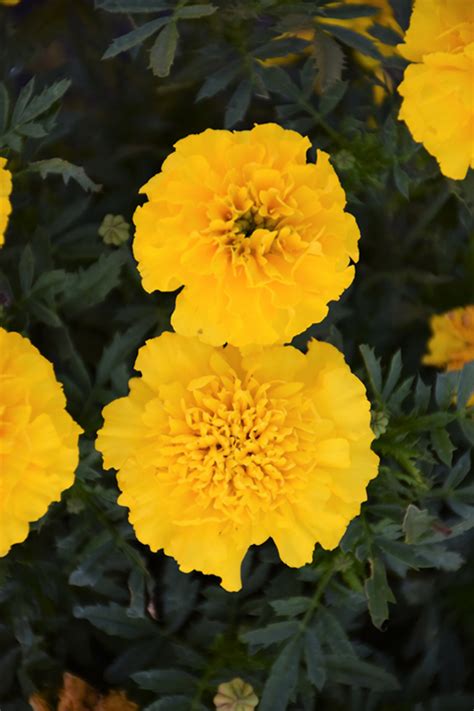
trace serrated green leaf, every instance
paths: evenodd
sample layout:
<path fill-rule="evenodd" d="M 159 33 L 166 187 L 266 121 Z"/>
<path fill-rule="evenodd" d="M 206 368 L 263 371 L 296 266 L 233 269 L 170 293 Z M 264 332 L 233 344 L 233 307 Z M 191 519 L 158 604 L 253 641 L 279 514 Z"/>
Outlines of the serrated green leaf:
<path fill-rule="evenodd" d="M 299 624 L 297 621 L 285 621 L 268 624 L 268 626 L 243 633 L 239 638 L 244 642 L 250 645 L 265 648 L 285 640 L 298 632 Z"/>
<path fill-rule="evenodd" d="M 179 34 L 176 22 L 172 21 L 164 27 L 158 35 L 150 51 L 150 67 L 155 75 L 161 78 L 168 76 L 175 57 Z"/>
<path fill-rule="evenodd" d="M 224 122 L 225 128 L 229 129 L 233 127 L 238 123 L 243 120 L 250 104 L 252 93 L 252 83 L 248 80 L 244 78 L 238 85 L 229 101 L 225 114 Z"/>
<path fill-rule="evenodd" d="M 301 96 L 301 91 L 291 79 L 287 72 L 282 69 L 283 68 L 273 66 L 264 68 L 261 76 L 266 87 L 270 92 L 279 94 L 290 100 L 299 100 Z"/>
<path fill-rule="evenodd" d="M 448 433 L 445 429 L 436 429 L 431 431 L 430 435 L 433 448 L 441 461 L 448 466 L 451 466 L 453 453 L 455 449 L 455 447 L 452 442 Z"/>
<path fill-rule="evenodd" d="M 459 373 L 456 371 L 442 373 L 437 375 L 435 387 L 435 396 L 438 406 L 442 409 L 447 409 L 455 398 L 455 396 L 459 378 Z"/>
<path fill-rule="evenodd" d="M 26 107 L 22 112 L 20 117 L 17 123 L 24 124 L 30 122 L 51 109 L 54 104 L 62 98 L 69 88 L 71 84 L 70 79 L 63 79 L 48 87 L 44 88 L 42 92 L 31 99 Z M 15 123 L 12 119 L 12 126 L 15 127 Z"/>
<path fill-rule="evenodd" d="M 433 533 L 433 524 L 436 519 L 426 510 L 420 510 L 417 506 L 410 504 L 407 508 L 402 525 L 402 529 L 405 535 L 405 541 L 408 545 L 419 543 L 425 538 Z"/>
<path fill-rule="evenodd" d="M 224 89 L 234 80 L 238 73 L 240 68 L 240 61 L 235 61 L 225 65 L 209 76 L 202 85 L 196 97 L 196 102 L 197 102 L 203 99 L 212 97 Z"/>
<path fill-rule="evenodd" d="M 35 77 L 33 77 L 22 89 L 16 102 L 13 112 L 11 122 L 13 126 L 15 126 L 20 123 L 21 123 L 23 115 L 29 103 L 33 93 L 35 85 Z"/>
<path fill-rule="evenodd" d="M 170 22 L 170 17 L 162 17 L 148 22 L 130 32 L 115 39 L 113 41 L 102 57 L 103 60 L 109 59 L 116 56 L 121 53 L 127 51 L 140 44 L 153 35 Z"/>
<path fill-rule="evenodd" d="M 378 8 L 366 3 L 352 3 L 348 5 L 339 4 L 334 6 L 331 2 L 330 4 L 322 7 L 320 13 L 324 18 L 345 19 L 351 19 L 361 17 L 370 17 L 378 13 Z"/>
<path fill-rule="evenodd" d="M 330 680 L 334 682 L 351 686 L 366 688 L 376 691 L 391 691 L 398 690 L 400 686 L 397 680 L 392 674 L 373 664 L 363 661 L 352 656 L 336 655 L 328 655 L 326 658 L 326 663 Z"/>
<path fill-rule="evenodd" d="M 327 642 L 332 651 L 336 654 L 340 654 L 348 656 L 355 655 L 350 641 L 343 627 L 334 615 L 326 607 L 321 607 L 318 611 L 318 627 L 320 626 L 324 634 L 324 638 Z"/>
<path fill-rule="evenodd" d="M 395 387 L 399 381 L 401 375 L 402 369 L 402 363 L 401 352 L 397 351 L 391 360 L 387 376 L 382 390 L 382 394 L 384 399 L 388 399 Z"/>
<path fill-rule="evenodd" d="M 69 313 L 74 313 L 88 308 L 103 301 L 107 296 L 120 282 L 120 274 L 127 255 L 123 252 L 118 250 L 113 252 L 102 254 L 96 262 L 86 269 L 80 270 L 74 274 L 69 274 L 67 288 L 62 305 Z"/>
<path fill-rule="evenodd" d="M 96 377 L 96 385 L 103 385 L 107 383 L 114 368 L 118 365 L 141 345 L 146 334 L 154 324 L 154 318 L 149 316 L 145 318 L 122 333 L 116 333 L 111 343 L 105 347 L 98 365 Z"/>
<path fill-rule="evenodd" d="M 370 39 L 354 31 L 342 26 L 335 25 L 325 22 L 324 25 L 324 29 L 333 36 L 344 44 L 366 55 L 379 60 L 382 60 L 382 56 Z"/>
<path fill-rule="evenodd" d="M 189 673 L 178 669 L 161 669 L 159 670 L 154 670 L 139 672 L 132 675 L 132 679 L 137 683 L 140 689 L 152 691 L 160 694 L 167 693 L 191 693 L 195 687 L 198 680 Z"/>
<path fill-rule="evenodd" d="M 93 182 L 87 175 L 83 167 L 75 165 L 66 160 L 59 158 L 54 158 L 34 162 L 29 164 L 28 170 L 35 172 L 39 172 L 42 178 L 46 178 L 50 174 L 60 175 L 63 179 L 64 183 L 68 184 L 69 180 L 75 181 L 86 191 L 97 192 L 101 190 L 102 186 Z"/>
<path fill-rule="evenodd" d="M 158 627 L 150 620 L 146 619 L 130 618 L 127 614 L 127 610 L 116 603 L 111 603 L 107 606 L 105 605 L 75 606 L 73 611 L 75 618 L 88 620 L 93 625 L 102 631 L 109 635 L 126 639 L 152 638 L 159 634 Z"/>
<path fill-rule="evenodd" d="M 301 640 L 294 640 L 284 647 L 273 664 L 269 675 L 264 687 L 262 697 L 259 706 L 259 711 L 285 711 L 297 683 L 301 652 Z"/>
<path fill-rule="evenodd" d="M 460 456 L 448 476 L 444 485 L 446 489 L 456 489 L 464 480 L 471 470 L 471 455 L 469 451 Z"/>
<path fill-rule="evenodd" d="M 324 91 L 319 104 L 319 110 L 322 116 L 325 116 L 332 112 L 335 107 L 337 106 L 344 96 L 348 88 L 349 82 L 338 80 L 331 83 L 325 91 Z"/>
<path fill-rule="evenodd" d="M 364 588 L 368 603 L 369 612 L 374 626 L 383 630 L 383 626 L 389 616 L 388 602 L 395 603 L 396 601 L 387 581 L 386 572 L 383 562 L 379 557 L 374 557 L 369 560 L 371 569 L 370 577 L 366 580 Z"/>
<path fill-rule="evenodd" d="M 39 301 L 31 301 L 29 304 L 29 310 L 39 321 L 54 328 L 59 328 L 63 326 L 63 324 L 57 313 L 50 307 Z"/>
<path fill-rule="evenodd" d="M 380 363 L 380 359 L 376 357 L 373 350 L 368 346 L 364 344 L 359 347 L 369 379 L 373 392 L 376 396 L 380 396 L 382 388 L 382 375 Z"/>
<path fill-rule="evenodd" d="M 294 617 L 306 612 L 311 601 L 311 598 L 307 597 L 291 597 L 287 599 L 275 600 L 270 602 L 271 607 L 272 607 L 277 615 L 281 616 Z"/>
<path fill-rule="evenodd" d="M 203 17 L 209 16 L 213 14 L 217 11 L 217 7 L 211 4 L 198 4 L 192 5 L 185 6 L 181 8 L 177 11 L 176 17 L 179 19 L 197 19 Z"/>
<path fill-rule="evenodd" d="M 315 627 L 309 627 L 305 633 L 305 647 L 304 652 L 307 671 L 310 682 L 321 692 L 326 682 L 326 670 L 324 657 Z"/>
<path fill-rule="evenodd" d="M 322 30 L 316 29 L 314 42 L 313 44 L 315 61 L 318 73 L 317 80 L 322 92 L 326 91 L 335 83 L 341 81 L 343 71 L 345 64 L 345 58 L 344 53 L 339 43 Z"/>

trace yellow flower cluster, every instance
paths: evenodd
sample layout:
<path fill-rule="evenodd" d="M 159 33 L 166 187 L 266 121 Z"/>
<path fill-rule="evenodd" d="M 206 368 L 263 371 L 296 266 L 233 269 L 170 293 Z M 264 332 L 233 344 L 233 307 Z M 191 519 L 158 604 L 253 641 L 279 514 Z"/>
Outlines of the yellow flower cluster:
<path fill-rule="evenodd" d="M 416 0 L 409 28 L 406 34 L 404 44 L 399 46 L 400 53 L 411 62 L 405 72 L 399 91 L 403 99 L 400 116 L 406 123 L 415 140 L 424 144 L 425 148 L 437 159 L 442 173 L 453 179 L 463 179 L 469 167 L 474 167 L 474 17 L 473 6 L 470 0 Z"/>
<path fill-rule="evenodd" d="M 362 383 L 351 373 L 342 356 L 332 345 L 311 341 L 307 355 L 290 346 L 276 346 L 242 353 L 234 347 L 216 348 L 177 334 L 166 333 L 147 342 L 139 353 L 135 367 L 143 375 L 130 380 L 130 395 L 110 403 L 104 410 L 105 425 L 98 435 L 97 448 L 103 453 L 105 466 L 118 469 L 118 481 L 122 492 L 119 502 L 130 508 L 130 519 L 140 540 L 155 550 L 162 549 L 177 560 L 184 573 L 194 569 L 222 577 L 222 586 L 231 591 L 241 588 L 240 565 L 249 546 L 273 539 L 285 564 L 298 567 L 311 561 L 316 541 L 329 550 L 337 546 L 350 520 L 358 514 L 368 481 L 376 476 L 378 459 L 370 448 L 373 436 L 370 426 L 370 409 Z"/>
<path fill-rule="evenodd" d="M 59 500 L 61 493 L 73 483 L 74 473 L 78 460 L 78 439 L 80 428 L 65 411 L 65 398 L 60 385 L 56 380 L 52 366 L 27 339 L 18 334 L 0 329 L 0 556 L 6 555 L 13 544 L 24 541 L 28 534 L 28 524 L 45 514 L 51 502 Z"/>
<path fill-rule="evenodd" d="M 59 691 L 57 703 L 51 703 L 45 694 L 35 693 L 29 699 L 29 703 L 33 711 L 79 711 L 138 711 L 138 706 L 127 697 L 124 691 L 113 690 L 103 695 L 82 679 L 72 674 L 65 672 L 63 676 L 63 685 Z"/>
<path fill-rule="evenodd" d="M 4 237 L 8 222 L 9 217 L 11 210 L 10 196 L 12 188 L 12 179 L 11 174 L 6 167 L 6 159 L 0 156 L 0 246 L 4 245 Z"/>
<path fill-rule="evenodd" d="M 264 124 L 247 131 L 207 130 L 180 140 L 157 174 L 142 188 L 150 200 L 135 212 L 134 252 L 146 291 L 173 290 L 185 285 L 177 298 L 172 324 L 176 331 L 214 345 L 221 345 L 226 342 L 239 347 L 289 341 L 295 335 L 326 316 L 329 301 L 337 299 L 353 280 L 354 268 L 349 262 L 358 260 L 359 231 L 353 216 L 344 211 L 345 195 L 327 154 L 319 151 L 316 164 L 305 163 L 310 141 L 297 133 L 274 124 Z"/>

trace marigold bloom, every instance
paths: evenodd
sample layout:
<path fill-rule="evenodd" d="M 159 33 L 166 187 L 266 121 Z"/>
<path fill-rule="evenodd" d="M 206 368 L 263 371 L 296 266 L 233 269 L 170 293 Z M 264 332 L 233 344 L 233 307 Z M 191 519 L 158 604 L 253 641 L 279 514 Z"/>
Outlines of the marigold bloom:
<path fill-rule="evenodd" d="M 65 410 L 65 399 L 61 386 L 56 380 L 52 366 L 27 339 L 18 334 L 0 329 L 0 556 L 6 555 L 13 544 L 24 541 L 28 534 L 28 523 L 37 520 L 46 512 L 50 503 L 59 500 L 62 491 L 72 484 L 78 460 L 78 448 L 77 443 L 80 429 Z"/>
<path fill-rule="evenodd" d="M 399 46 L 400 53 L 412 63 L 406 69 L 403 80 L 399 87 L 403 100 L 399 116 L 407 125 L 414 139 L 424 144 L 425 148 L 437 159 L 443 174 L 454 179 L 464 179 L 469 166 L 474 167 L 474 17 L 472 3 L 467 0 L 416 0 L 409 28 L 406 34 L 404 44 Z"/>
<path fill-rule="evenodd" d="M 239 346 L 289 341 L 293 336 L 327 315 L 329 300 L 337 299 L 353 280 L 355 268 L 348 263 L 358 259 L 357 245 L 359 233 L 354 217 L 344 211 L 345 195 L 327 154 L 319 151 L 316 165 L 305 162 L 310 140 L 274 124 L 264 124 L 247 131 L 207 130 L 180 140 L 157 174 L 142 189 L 150 200 L 134 214 L 136 229 L 134 252 L 146 291 L 174 289 L 186 285 L 177 298 L 172 323 L 177 332 L 218 346 L 226 342 Z"/>
<path fill-rule="evenodd" d="M 6 168 L 6 159 L 0 156 L 0 246 L 2 246 L 4 242 L 4 237 L 8 222 L 9 217 L 11 210 L 10 196 L 12 188 L 12 180 L 11 173 Z"/>
<path fill-rule="evenodd" d="M 130 509 L 129 517 L 138 538 L 154 551 L 161 549 L 176 559 L 184 573 L 194 569 L 221 577 L 223 587 L 233 592 L 241 587 L 240 566 L 248 547 L 273 538 L 286 565 L 298 567 L 311 561 L 316 541 L 329 550 L 337 546 L 350 520 L 358 514 L 368 481 L 377 475 L 378 458 L 371 450 L 370 408 L 363 385 L 351 372 L 339 351 L 329 344 L 311 341 L 307 355 L 290 346 L 276 346 L 243 353 L 233 347 L 218 348 L 172 333 L 166 333 L 147 342 L 138 355 L 135 367 L 143 376 L 130 379 L 130 394 L 104 407 L 104 425 L 98 436 L 97 447 L 104 457 L 105 468 L 116 467 L 121 495 L 118 502 Z"/>
<path fill-rule="evenodd" d="M 0 0 L 0 3 L 1 5 L 12 6 L 19 4 L 20 0 Z"/>
<path fill-rule="evenodd" d="M 47 698 L 42 694 L 37 693 L 30 697 L 29 702 L 34 711 L 52 711 L 53 707 L 60 711 L 138 711 L 138 705 L 129 700 L 124 691 L 110 691 L 105 695 L 100 693 L 81 678 L 68 673 L 63 673 L 63 687 L 59 692 L 57 705 L 52 706 Z"/>
<path fill-rule="evenodd" d="M 466 364 L 474 359 L 474 305 L 462 307 L 431 317 L 432 336 L 428 344 L 429 352 L 423 359 L 423 363 L 451 370 L 459 370 Z"/>

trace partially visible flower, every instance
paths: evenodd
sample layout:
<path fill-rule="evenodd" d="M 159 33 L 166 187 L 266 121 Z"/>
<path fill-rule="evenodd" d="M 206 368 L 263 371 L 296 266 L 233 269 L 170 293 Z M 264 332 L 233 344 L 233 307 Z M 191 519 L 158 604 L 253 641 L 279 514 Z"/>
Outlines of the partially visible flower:
<path fill-rule="evenodd" d="M 138 705 L 129 700 L 124 691 L 110 691 L 106 694 L 101 694 L 94 688 L 81 678 L 69 673 L 63 673 L 63 686 L 59 692 L 58 703 L 53 705 L 44 695 L 37 693 L 30 697 L 29 702 L 34 711 L 53 711 L 53 707 L 58 711 L 138 711 Z"/>
<path fill-rule="evenodd" d="M 177 297 L 172 323 L 177 332 L 218 346 L 226 342 L 238 346 L 284 342 L 326 316 L 329 301 L 337 299 L 353 280 L 355 268 L 349 263 L 358 259 L 359 230 L 353 216 L 345 212 L 345 194 L 326 153 L 319 151 L 316 164 L 305 162 L 310 141 L 297 133 L 274 124 L 263 124 L 246 131 L 207 130 L 180 140 L 157 174 L 142 188 L 150 200 L 135 212 L 136 233 L 133 248 L 145 289 L 166 291 L 184 287 Z"/>
<path fill-rule="evenodd" d="M 10 171 L 5 167 L 7 162 L 6 159 L 0 156 L 0 246 L 2 246 L 4 242 L 4 237 L 8 222 L 9 217 L 11 210 L 10 196 L 12 188 L 12 177 Z"/>
<path fill-rule="evenodd" d="M 51 502 L 59 500 L 61 493 L 73 483 L 75 469 L 78 462 L 78 437 L 81 430 L 65 410 L 66 401 L 61 386 L 57 381 L 51 363 L 43 357 L 27 338 L 0 327 L 0 556 L 6 555 L 12 545 L 23 541 L 28 535 L 29 524 L 45 514 Z"/>
<path fill-rule="evenodd" d="M 442 173 L 453 179 L 464 179 L 469 166 L 474 167 L 474 17 L 472 3 L 468 0 L 416 0 L 405 42 L 399 46 L 400 53 L 412 63 L 407 68 L 398 90 L 403 99 L 399 116 L 407 125 L 414 139 L 419 142 L 437 159 Z"/>
<path fill-rule="evenodd" d="M 377 473 L 378 459 L 371 449 L 370 407 L 362 383 L 352 374 L 340 352 L 329 344 L 312 341 L 306 355 L 291 346 L 277 346 L 242 353 L 232 347 L 216 348 L 171 332 L 150 340 L 139 351 L 135 367 L 143 376 L 130 379 L 130 394 L 104 407 L 104 427 L 99 431 L 96 448 L 103 453 L 105 468 L 116 467 L 121 495 L 118 502 L 130 509 L 129 518 L 140 541 L 175 558 L 183 572 L 197 570 L 222 577 L 222 586 L 231 592 L 241 588 L 240 564 L 249 546 L 273 538 L 284 563 L 297 568 L 312 560 L 315 542 L 328 549 L 335 548 L 366 497 L 366 485 Z"/>
<path fill-rule="evenodd" d="M 213 700 L 217 711 L 251 711 L 257 707 L 258 702 L 258 698 L 254 692 L 253 687 L 240 678 L 236 678 L 230 681 L 220 684 Z"/>
<path fill-rule="evenodd" d="M 22 0 L 0 0 L 0 4 L 8 6 L 13 6 L 19 4 L 19 2 Z"/>
<path fill-rule="evenodd" d="M 450 370 L 459 370 L 467 363 L 474 360 L 474 305 L 464 307 L 460 307 L 442 314 L 433 316 L 431 322 L 432 336 L 428 343 L 429 353 L 422 358 L 424 364 L 440 367 Z"/>
<path fill-rule="evenodd" d="M 423 358 L 423 363 L 443 368 L 449 371 L 462 369 L 464 365 L 474 360 L 474 304 L 452 310 L 443 314 L 433 316 L 431 322 L 432 336 L 428 343 L 428 352 Z M 467 404 L 474 405 L 474 394 Z"/>
<path fill-rule="evenodd" d="M 99 235 L 102 237 L 105 244 L 112 244 L 116 246 L 119 246 L 127 242 L 130 236 L 130 224 L 126 222 L 122 215 L 107 214 L 104 218 L 98 231 Z"/>

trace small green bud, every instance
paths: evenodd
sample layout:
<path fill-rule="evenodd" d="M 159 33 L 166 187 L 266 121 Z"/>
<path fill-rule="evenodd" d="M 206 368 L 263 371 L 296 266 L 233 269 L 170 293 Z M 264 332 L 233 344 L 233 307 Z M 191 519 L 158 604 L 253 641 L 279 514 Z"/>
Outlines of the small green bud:
<path fill-rule="evenodd" d="M 119 246 L 126 243 L 130 236 L 130 224 L 126 222 L 122 215 L 107 214 L 104 218 L 98 232 L 102 238 L 104 243 Z"/>

